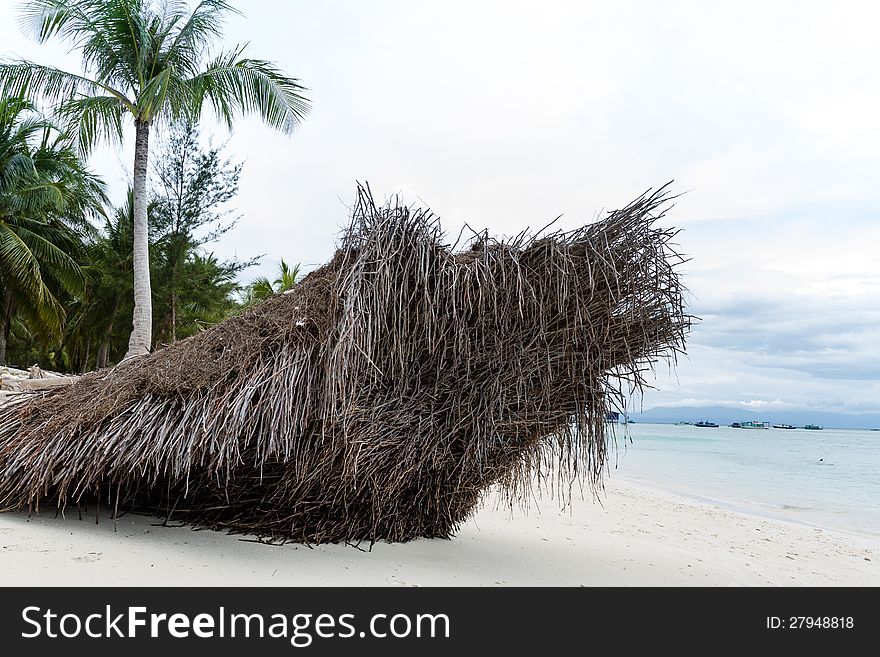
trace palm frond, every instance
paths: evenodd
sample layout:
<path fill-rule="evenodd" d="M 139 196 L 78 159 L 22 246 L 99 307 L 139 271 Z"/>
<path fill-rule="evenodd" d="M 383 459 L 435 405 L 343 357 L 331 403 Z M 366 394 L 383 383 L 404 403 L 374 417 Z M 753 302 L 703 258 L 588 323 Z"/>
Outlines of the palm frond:
<path fill-rule="evenodd" d="M 33 255 L 34 259 L 43 266 L 39 266 L 41 278 L 50 277 L 58 282 L 69 294 L 81 294 L 85 288 L 85 279 L 78 263 L 55 243 L 45 236 L 19 225 L 13 229 L 21 241 L 25 244 Z M 50 235 L 54 233 L 57 241 L 68 241 L 66 240 L 57 240 L 59 230 L 52 231 L 50 227 L 45 227 L 44 231 Z"/>
<path fill-rule="evenodd" d="M 280 272 L 279 276 L 275 281 L 275 288 L 277 293 L 285 292 L 292 289 L 297 283 L 297 279 L 299 275 L 300 265 L 298 264 L 291 268 L 283 258 L 280 265 Z"/>
<path fill-rule="evenodd" d="M 217 39 L 221 33 L 225 14 L 241 15 L 240 11 L 233 6 L 226 0 L 203 0 L 198 3 L 189 16 L 178 30 L 168 49 L 168 64 L 173 65 L 184 75 L 188 77 L 194 77 L 199 74 L 198 64 L 208 45 Z"/>
<path fill-rule="evenodd" d="M 109 94 L 114 96 L 129 109 L 134 106 L 123 93 L 105 84 L 87 77 L 68 72 L 54 67 L 41 65 L 25 60 L 16 60 L 0 63 L 0 94 L 12 96 L 39 96 L 51 103 L 59 103 L 70 98 L 82 95 L 98 95 Z"/>
<path fill-rule="evenodd" d="M 63 307 L 55 296 L 43 285 L 41 303 L 21 303 L 16 306 L 18 312 L 30 332 L 45 339 L 59 337 L 64 322 L 65 314 Z"/>
<path fill-rule="evenodd" d="M 121 143 L 123 139 L 123 118 L 126 107 L 116 96 L 108 95 L 96 95 L 94 96 L 84 96 L 66 101 L 58 108 L 58 115 L 66 124 L 76 131 L 77 144 L 81 152 L 88 153 L 101 139 L 113 143 Z"/>
<path fill-rule="evenodd" d="M 271 281 L 266 277 L 259 277 L 253 281 L 249 289 L 250 295 L 257 300 L 263 300 L 275 294 L 275 290 Z"/>
<path fill-rule="evenodd" d="M 306 89 L 296 78 L 288 77 L 270 61 L 241 58 L 243 47 L 222 55 L 209 64 L 206 70 L 190 80 L 197 107 L 201 107 L 204 100 L 210 101 L 216 115 L 231 128 L 236 115 L 247 113 L 256 113 L 271 127 L 290 135 L 309 112 L 309 101 L 305 95 Z"/>
<path fill-rule="evenodd" d="M 31 0 L 24 9 L 20 21 L 26 32 L 30 32 L 38 41 L 45 42 L 54 37 L 70 43 L 74 49 L 81 50 L 86 68 L 96 71 L 98 80 L 132 90 L 137 87 L 138 76 L 134 75 L 136 60 L 131 57 L 133 41 L 138 33 L 131 21 L 139 15 L 130 11 L 131 0 Z"/>
<path fill-rule="evenodd" d="M 19 289 L 29 300 L 38 301 L 42 295 L 42 282 L 39 263 L 31 250 L 10 225 L 0 221 L 0 269 L 3 273 L 3 287 L 10 289 Z"/>
<path fill-rule="evenodd" d="M 31 175 L 35 172 L 35 168 L 33 160 L 30 156 L 24 153 L 15 153 L 8 157 L 3 164 L 3 169 L 0 173 L 0 193 L 3 193 L 4 189 L 11 185 L 13 181 L 22 179 L 24 176 Z"/>

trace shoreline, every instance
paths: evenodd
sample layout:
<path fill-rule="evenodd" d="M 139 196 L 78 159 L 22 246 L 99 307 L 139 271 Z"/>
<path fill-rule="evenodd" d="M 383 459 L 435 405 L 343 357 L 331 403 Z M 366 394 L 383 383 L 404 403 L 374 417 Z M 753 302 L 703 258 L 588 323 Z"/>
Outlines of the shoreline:
<path fill-rule="evenodd" d="M 876 533 L 861 529 L 828 523 L 815 517 L 807 518 L 798 518 L 786 516 L 784 512 L 788 507 L 765 505 L 756 502 L 750 503 L 703 495 L 684 490 L 662 483 L 650 481 L 634 476 L 617 474 L 619 481 L 638 487 L 694 501 L 701 504 L 722 508 L 738 514 L 783 523 L 819 529 L 828 532 L 847 536 L 859 541 L 865 541 L 875 544 L 880 551 L 880 532 Z M 813 509 L 802 508 L 808 512 Z"/>
<path fill-rule="evenodd" d="M 5 586 L 79 585 L 84 586 L 539 586 L 787 586 L 880 586 L 880 542 L 873 538 L 741 512 L 616 477 L 609 477 L 600 504 L 589 497 L 573 499 L 570 509 L 560 510 L 555 499 L 538 498 L 527 513 L 488 501 L 451 540 L 418 540 L 403 544 L 378 543 L 368 552 L 344 545 L 262 545 L 245 537 L 183 527 L 159 527 L 155 518 L 130 515 L 120 516 L 117 533 L 108 517 L 97 526 L 92 518 L 79 521 L 75 513 L 55 519 L 52 512 L 28 520 L 26 513 L 0 513 L 0 582 Z"/>

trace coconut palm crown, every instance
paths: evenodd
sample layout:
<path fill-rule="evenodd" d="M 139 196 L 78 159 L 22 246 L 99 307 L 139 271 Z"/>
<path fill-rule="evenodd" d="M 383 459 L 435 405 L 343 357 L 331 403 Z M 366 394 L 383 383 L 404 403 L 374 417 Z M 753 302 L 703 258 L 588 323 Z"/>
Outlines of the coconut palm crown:
<path fill-rule="evenodd" d="M 150 351 L 152 315 L 147 232 L 147 178 L 150 132 L 157 124 L 180 119 L 198 121 L 206 104 L 230 129 L 241 114 L 257 113 L 269 126 L 289 135 L 303 119 L 310 105 L 300 81 L 285 74 L 272 62 L 244 57 L 244 45 L 215 52 L 226 16 L 239 13 L 227 0 L 202 0 L 193 6 L 182 0 L 31 0 L 23 8 L 21 25 L 42 43 L 56 36 L 69 44 L 82 55 L 82 73 L 74 73 L 24 60 L 7 61 L 0 64 L 0 95 L 26 94 L 54 105 L 59 115 L 76 131 L 80 148 L 85 154 L 100 141 L 121 142 L 126 121 L 133 120 L 136 138 L 133 178 L 135 226 L 134 235 L 134 276 L 135 308 L 127 357 L 142 355 Z"/>

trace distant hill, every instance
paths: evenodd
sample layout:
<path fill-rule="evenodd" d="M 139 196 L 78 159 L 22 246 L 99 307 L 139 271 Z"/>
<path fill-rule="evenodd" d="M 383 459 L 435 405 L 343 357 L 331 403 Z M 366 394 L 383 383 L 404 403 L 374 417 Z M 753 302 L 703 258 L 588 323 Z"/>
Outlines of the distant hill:
<path fill-rule="evenodd" d="M 868 414 L 860 415 L 814 411 L 754 411 L 728 407 L 679 407 L 671 408 L 666 407 L 650 409 L 642 413 L 633 413 L 628 416 L 635 422 L 660 423 L 672 423 L 680 421 L 696 422 L 702 420 L 712 421 L 722 425 L 746 420 L 767 421 L 773 424 L 787 423 L 797 426 L 808 424 L 816 424 L 828 428 L 854 428 L 863 429 L 880 428 L 880 414 Z"/>

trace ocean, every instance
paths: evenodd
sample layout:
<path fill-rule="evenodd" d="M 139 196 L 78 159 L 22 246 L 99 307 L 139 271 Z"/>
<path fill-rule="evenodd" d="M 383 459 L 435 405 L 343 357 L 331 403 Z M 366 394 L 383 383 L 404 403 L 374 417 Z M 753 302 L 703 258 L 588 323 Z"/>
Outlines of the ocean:
<path fill-rule="evenodd" d="M 745 512 L 818 526 L 880 537 L 880 432 L 843 429 L 804 430 L 712 428 L 639 423 L 627 425 L 628 438 L 624 439 L 624 426 L 617 429 L 617 453 L 611 455 L 611 476 L 657 486 L 664 489 Z"/>

